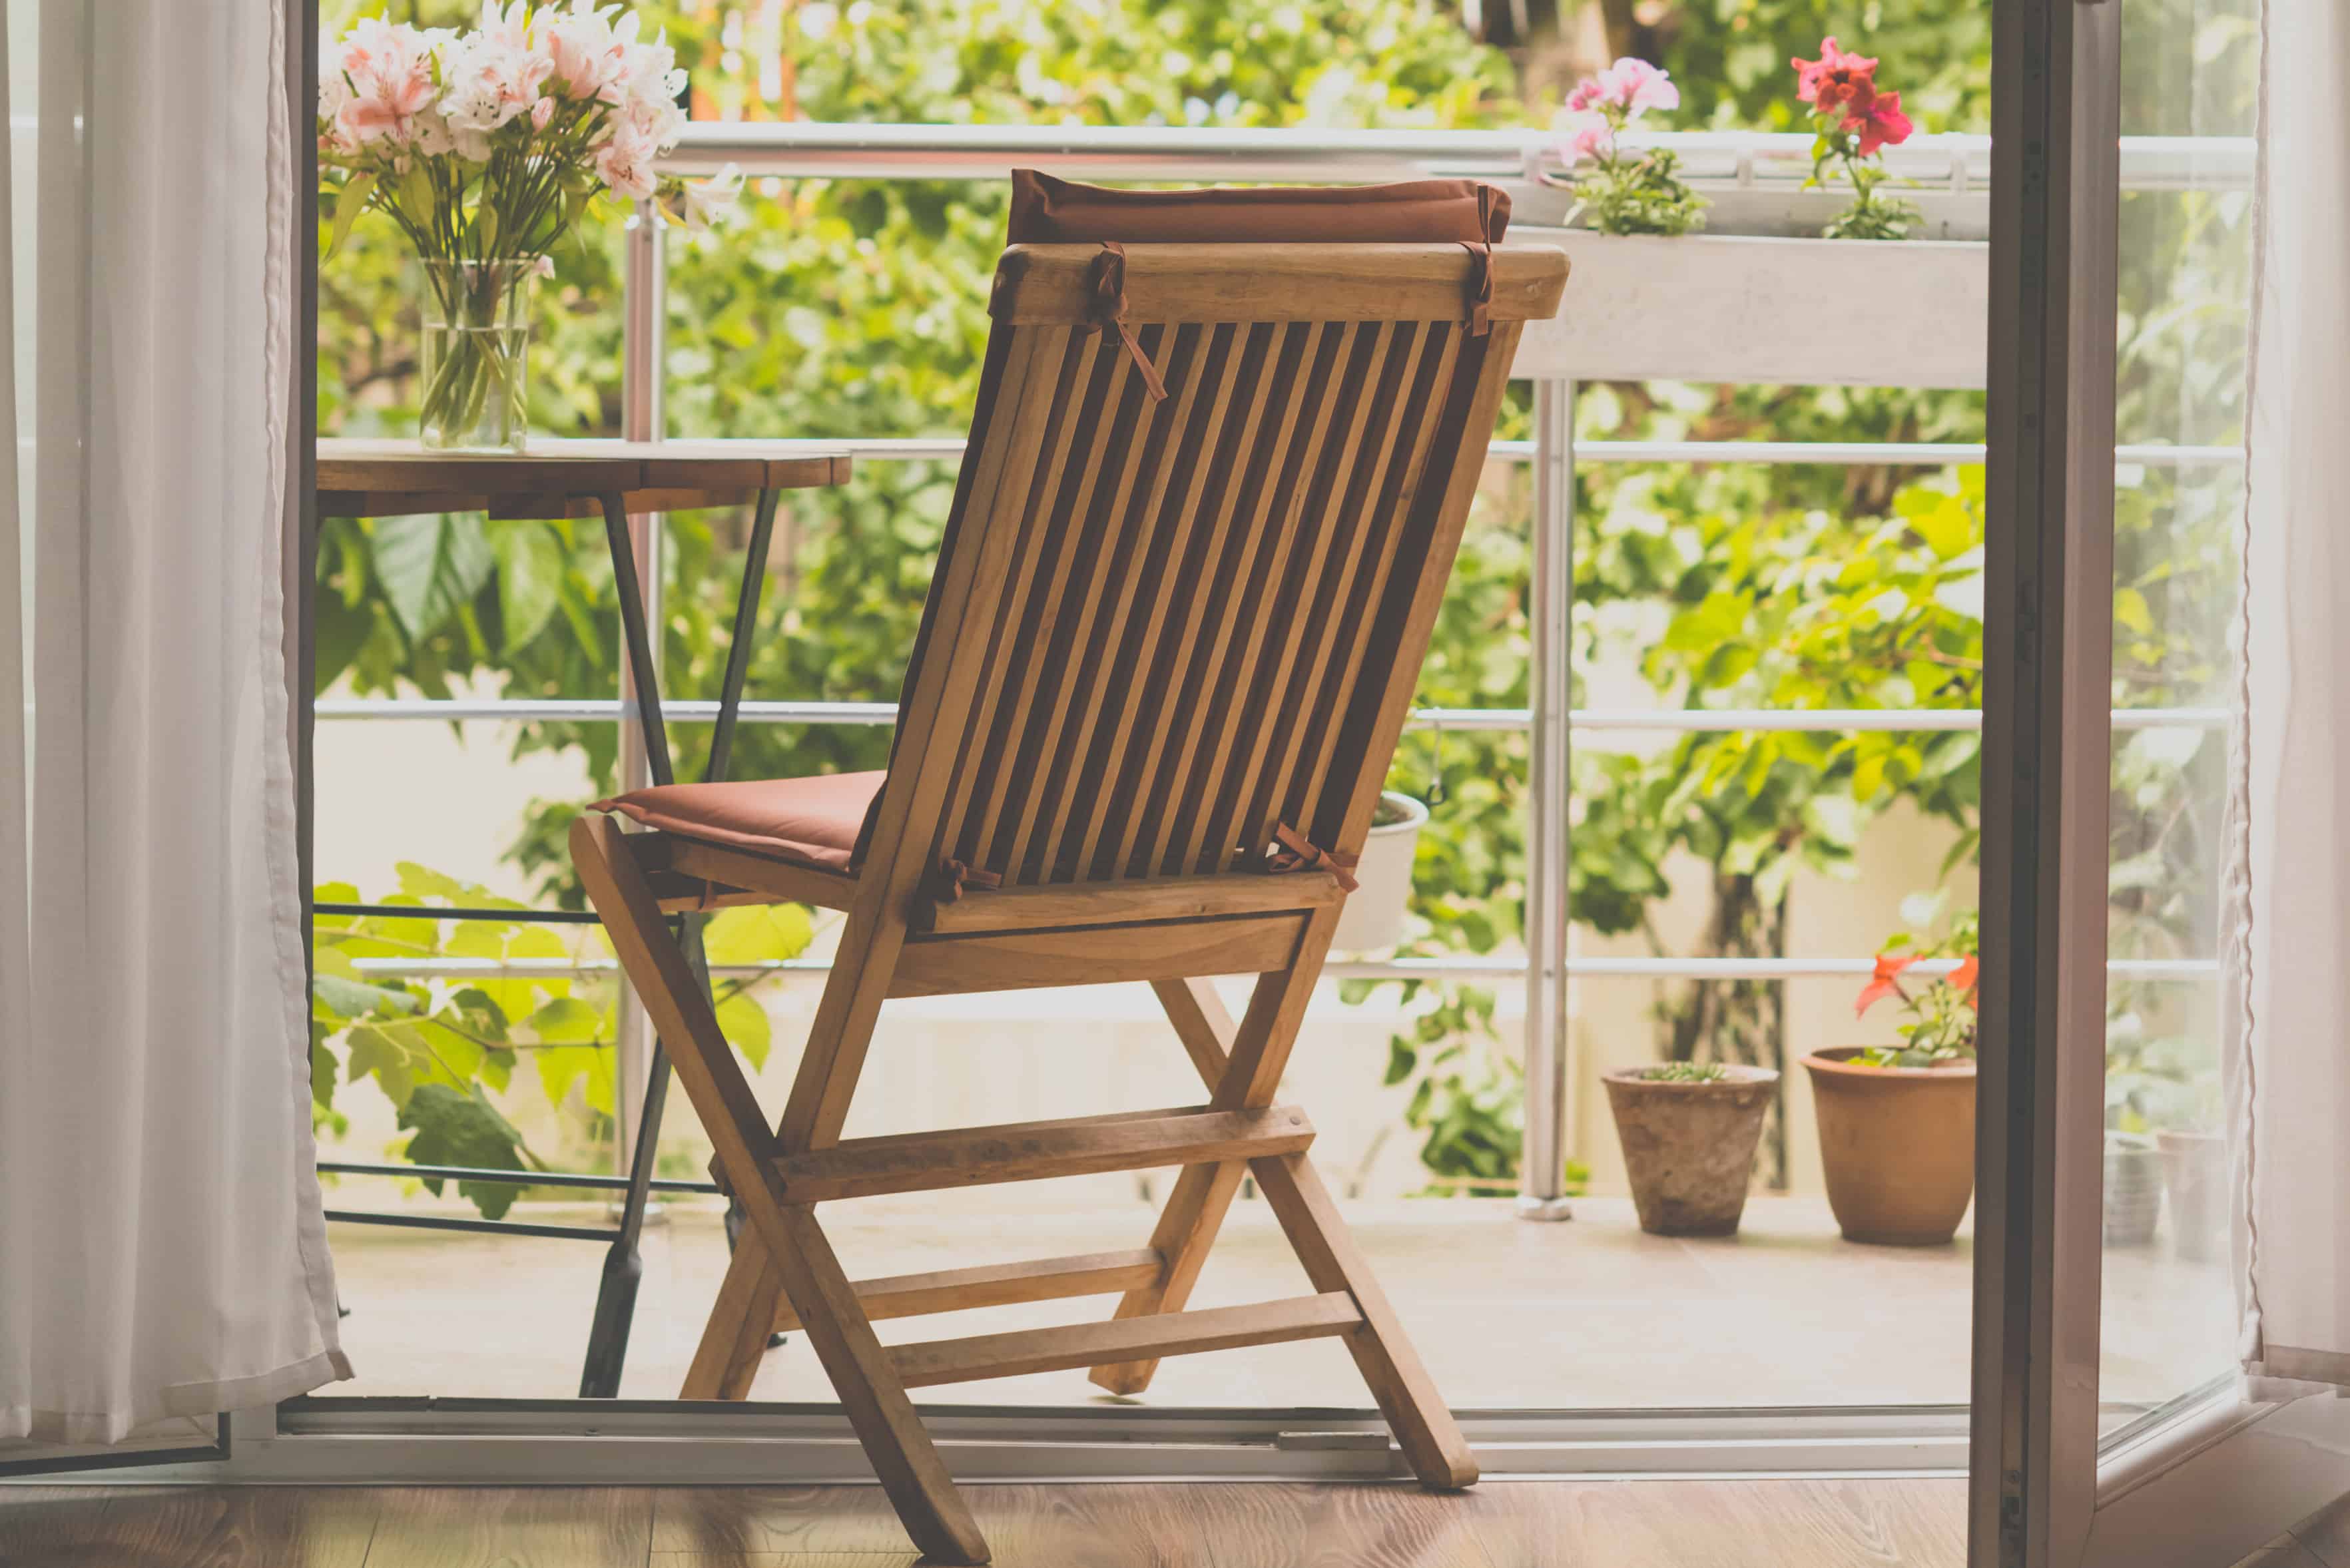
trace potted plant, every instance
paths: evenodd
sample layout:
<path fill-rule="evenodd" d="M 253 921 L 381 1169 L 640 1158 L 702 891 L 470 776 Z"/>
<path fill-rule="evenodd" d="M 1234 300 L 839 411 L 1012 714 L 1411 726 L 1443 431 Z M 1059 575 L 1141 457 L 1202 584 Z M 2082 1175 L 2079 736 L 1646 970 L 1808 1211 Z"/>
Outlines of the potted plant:
<path fill-rule="evenodd" d="M 1736 1233 L 1750 1186 L 1752 1163 L 1768 1108 L 1777 1094 L 1778 1072 L 1747 1065 L 1675 1062 L 1608 1074 L 1605 1080 L 1641 1228 L 1650 1233 L 1668 1236 L 1725 1236 Z"/>
<path fill-rule="evenodd" d="M 1978 920 L 1971 911 L 1955 919 L 1948 936 L 1930 943 L 1898 933 L 1877 958 L 1874 975 L 1856 1001 L 1856 1016 L 1887 996 L 1898 998 L 1906 1015 L 1899 1045 L 1827 1048 L 1802 1058 L 1814 1089 L 1820 1146 L 1830 1204 L 1846 1240 L 1880 1244 L 1918 1246 L 1949 1243 L 1970 1200 L 1973 1188 Z M 1954 971 L 1921 984 L 1900 978 L 1921 959 L 1959 959 Z"/>
<path fill-rule="evenodd" d="M 1419 835 L 1429 815 L 1427 805 L 1413 797 L 1388 790 L 1380 795 L 1369 831 L 1353 874 L 1357 886 L 1347 897 L 1332 939 L 1332 946 L 1339 951 L 1363 951 L 1394 948 L 1403 940 L 1405 912 L 1411 888 Z"/>
<path fill-rule="evenodd" d="M 2112 1245 L 2118 1176 L 2126 1188 L 2146 1181 L 2157 1182 L 2168 1210 L 2170 1244 L 2177 1255 L 2190 1262 L 2210 1262 L 2226 1255 L 2229 1227 L 2226 1147 L 2221 1133 L 2221 1083 L 2212 1044 L 2183 1034 L 2148 1037 L 2137 1014 L 2123 1011 L 2108 1024 L 2106 1096 L 2108 1142 L 2106 1174 L 2107 1243 Z M 2116 1137 L 2126 1137 L 2145 1151 L 2137 1158 L 2143 1168 L 2117 1173 L 2113 1150 Z"/>

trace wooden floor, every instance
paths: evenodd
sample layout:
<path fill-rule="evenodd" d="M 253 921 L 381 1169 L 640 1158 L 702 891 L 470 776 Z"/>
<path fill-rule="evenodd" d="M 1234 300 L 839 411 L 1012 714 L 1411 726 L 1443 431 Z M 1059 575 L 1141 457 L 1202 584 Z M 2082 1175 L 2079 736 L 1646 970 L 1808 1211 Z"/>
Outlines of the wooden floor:
<path fill-rule="evenodd" d="M 967 1492 L 1001 1568 L 1962 1568 L 1964 1483 L 1954 1480 L 1488 1482 L 1465 1494 L 1435 1497 L 1401 1485 L 1126 1484 L 972 1486 Z M 383 1489 L 0 1487 L 0 1568 L 905 1568 L 916 1562 L 877 1487 L 776 1489 Z"/>

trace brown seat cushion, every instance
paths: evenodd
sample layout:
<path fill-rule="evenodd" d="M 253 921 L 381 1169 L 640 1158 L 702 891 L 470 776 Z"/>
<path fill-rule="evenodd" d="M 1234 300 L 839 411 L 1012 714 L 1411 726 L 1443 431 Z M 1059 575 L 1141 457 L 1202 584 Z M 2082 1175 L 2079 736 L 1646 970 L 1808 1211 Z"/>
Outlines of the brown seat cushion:
<path fill-rule="evenodd" d="M 1063 181 L 1033 170 L 1014 170 L 1008 243 L 1347 243 L 1501 242 L 1511 213 L 1509 196 L 1498 188 L 1466 180 L 1427 180 L 1371 186 L 1302 187 L 1209 187 L 1178 190 L 1123 190 Z"/>
<path fill-rule="evenodd" d="M 676 784 L 642 789 L 595 803 L 591 809 L 619 812 L 650 827 L 785 858 L 827 870 L 846 872 L 850 867 L 868 808 L 879 791 L 887 774 L 878 770 L 771 780 Z"/>

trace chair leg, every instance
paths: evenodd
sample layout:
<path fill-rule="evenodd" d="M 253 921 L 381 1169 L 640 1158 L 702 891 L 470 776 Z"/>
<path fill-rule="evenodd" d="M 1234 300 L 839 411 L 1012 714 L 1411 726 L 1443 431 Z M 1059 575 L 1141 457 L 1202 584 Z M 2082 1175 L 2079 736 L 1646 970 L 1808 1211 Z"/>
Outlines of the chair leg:
<path fill-rule="evenodd" d="M 1250 1168 L 1316 1290 L 1348 1292 L 1364 1316 L 1363 1326 L 1347 1337 L 1347 1347 L 1418 1478 L 1430 1489 L 1450 1490 L 1471 1486 L 1478 1477 L 1477 1462 L 1354 1240 L 1316 1168 L 1303 1153 L 1253 1161 Z M 1235 1028 L 1207 980 L 1156 982 L 1155 989 L 1206 1085 L 1213 1091 L 1226 1077 Z"/>
<path fill-rule="evenodd" d="M 946 1563 L 976 1564 L 987 1561 L 988 1547 L 897 1377 L 830 1246 L 806 1207 L 782 1202 L 774 1166 L 779 1148 L 683 952 L 669 932 L 652 891 L 616 826 L 601 816 L 576 820 L 569 839 L 574 865 L 625 970 L 665 1041 L 674 1041 L 673 1063 L 767 1255 L 880 1480 L 913 1542 L 924 1553 Z M 757 1332 L 773 1325 L 772 1307 Z"/>
<path fill-rule="evenodd" d="M 1287 1019 L 1291 1031 L 1319 968 L 1319 946 L 1313 961 L 1259 977 L 1244 1023 L 1236 1026 L 1207 980 L 1154 981 L 1154 988 L 1205 1084 L 1221 1096 L 1231 1073 L 1230 1045 L 1244 1028 L 1258 1032 L 1262 1048 L 1285 1057 L 1289 1039 L 1274 1037 Z M 1182 1311 L 1246 1171 L 1242 1161 L 1185 1168 L 1179 1177 L 1152 1234 L 1150 1245 L 1167 1260 L 1165 1274 L 1158 1284 L 1126 1293 L 1113 1316 L 1122 1319 Z M 1143 1360 L 1097 1366 L 1089 1372 L 1091 1381 L 1111 1392 L 1131 1396 L 1146 1389 L 1155 1375 L 1157 1360 Z M 1268 1103 L 1279 1079 L 1277 1060 L 1256 1102 Z"/>
<path fill-rule="evenodd" d="M 765 1241 L 759 1231 L 746 1226 L 735 1248 L 723 1285 L 714 1303 L 679 1397 L 686 1399 L 746 1400 L 772 1334 L 782 1287 L 781 1275 L 769 1266 Z"/>

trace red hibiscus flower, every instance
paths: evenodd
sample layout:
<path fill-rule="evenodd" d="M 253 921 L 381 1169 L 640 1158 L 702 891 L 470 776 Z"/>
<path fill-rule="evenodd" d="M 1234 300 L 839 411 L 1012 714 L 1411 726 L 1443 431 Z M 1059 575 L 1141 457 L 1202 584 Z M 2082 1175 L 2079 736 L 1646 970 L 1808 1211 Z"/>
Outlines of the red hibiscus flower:
<path fill-rule="evenodd" d="M 1876 93 L 1866 105 L 1854 105 L 1844 122 L 1843 130 L 1859 132 L 1858 156 L 1868 157 L 1887 145 L 1898 145 L 1906 140 L 1913 131 L 1913 122 L 1901 111 L 1899 92 Z"/>
<path fill-rule="evenodd" d="M 1833 35 L 1823 39 L 1820 58 L 1810 62 L 1797 57 L 1790 61 L 1799 74 L 1798 98 L 1814 105 L 1821 115 L 1861 112 L 1877 99 L 1874 75 L 1879 60 L 1842 51 Z"/>
<path fill-rule="evenodd" d="M 1881 953 L 1876 957 L 1874 977 L 1859 994 L 1856 1003 L 1856 1014 L 1859 1015 L 1885 996 L 1898 993 L 1897 977 L 1917 961 L 1916 954 Z"/>

